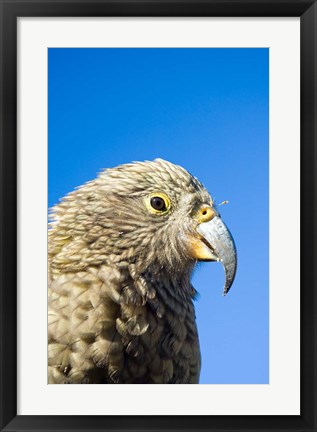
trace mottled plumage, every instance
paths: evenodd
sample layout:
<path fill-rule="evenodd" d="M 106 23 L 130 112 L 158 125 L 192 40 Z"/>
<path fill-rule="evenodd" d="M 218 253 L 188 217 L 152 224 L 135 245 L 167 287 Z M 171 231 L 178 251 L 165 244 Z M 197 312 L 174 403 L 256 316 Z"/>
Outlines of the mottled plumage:
<path fill-rule="evenodd" d="M 198 383 L 200 370 L 200 354 L 193 301 L 195 291 L 190 282 L 190 277 L 197 260 L 197 241 L 206 248 L 198 238 L 196 228 L 202 221 L 202 208 L 208 208 L 217 215 L 211 197 L 199 181 L 182 168 L 161 159 L 150 162 L 128 164 L 104 171 L 94 180 L 80 187 L 68 195 L 52 209 L 49 233 L 49 299 L 48 354 L 49 360 L 48 383 Z M 151 199 L 157 196 L 166 203 L 166 210 L 154 210 Z"/>

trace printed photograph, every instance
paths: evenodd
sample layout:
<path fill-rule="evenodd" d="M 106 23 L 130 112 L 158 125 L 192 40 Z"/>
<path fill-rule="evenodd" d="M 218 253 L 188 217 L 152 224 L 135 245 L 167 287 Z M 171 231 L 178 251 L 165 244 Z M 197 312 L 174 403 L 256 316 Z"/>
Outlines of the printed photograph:
<path fill-rule="evenodd" d="M 269 384 L 269 48 L 48 48 L 48 384 Z"/>

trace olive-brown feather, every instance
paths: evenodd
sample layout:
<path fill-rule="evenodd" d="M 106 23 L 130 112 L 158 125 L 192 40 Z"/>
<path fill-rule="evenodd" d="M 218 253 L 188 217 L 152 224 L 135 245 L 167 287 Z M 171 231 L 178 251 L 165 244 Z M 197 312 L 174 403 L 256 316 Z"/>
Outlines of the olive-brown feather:
<path fill-rule="evenodd" d="M 200 353 L 193 301 L 195 291 L 190 283 L 190 276 L 196 263 L 186 248 L 186 236 L 192 232 L 192 211 L 201 203 L 212 203 L 210 196 L 201 183 L 184 169 L 168 162 L 159 159 L 151 162 L 132 163 L 103 171 L 97 178 L 73 191 L 51 210 L 49 233 L 49 323 L 48 330 L 49 352 L 49 383 L 198 383 L 200 370 Z M 172 205 L 166 214 L 158 215 L 150 212 L 145 202 L 155 192 L 167 195 Z"/>

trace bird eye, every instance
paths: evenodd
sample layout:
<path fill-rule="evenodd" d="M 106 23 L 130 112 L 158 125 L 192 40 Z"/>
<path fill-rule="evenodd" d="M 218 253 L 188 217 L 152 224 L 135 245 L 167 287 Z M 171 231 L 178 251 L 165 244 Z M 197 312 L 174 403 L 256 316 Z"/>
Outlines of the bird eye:
<path fill-rule="evenodd" d="M 164 215 L 170 210 L 171 204 L 169 197 L 165 194 L 160 192 L 154 192 L 149 196 L 145 198 L 145 204 L 149 212 L 150 212 L 157 215 Z"/>
<path fill-rule="evenodd" d="M 150 203 L 153 208 L 154 209 L 158 211 L 165 211 L 166 209 L 166 204 L 163 198 L 162 197 L 154 196 L 156 197 L 152 197 Z"/>

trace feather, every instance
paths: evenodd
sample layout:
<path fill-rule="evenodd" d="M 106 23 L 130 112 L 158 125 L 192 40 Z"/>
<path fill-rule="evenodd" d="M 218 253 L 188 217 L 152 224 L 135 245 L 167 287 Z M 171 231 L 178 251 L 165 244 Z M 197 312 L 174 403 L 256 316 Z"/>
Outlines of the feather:
<path fill-rule="evenodd" d="M 160 159 L 154 161 L 128 164 L 102 171 L 97 178 L 81 186 L 69 194 L 56 206 L 51 209 L 49 229 L 49 265 L 48 382 L 54 383 L 198 383 L 200 370 L 200 354 L 193 299 L 195 291 L 190 283 L 190 276 L 196 262 L 191 258 L 186 247 L 186 235 L 194 229 L 195 220 L 190 217 L 200 203 L 212 203 L 211 197 L 199 181 L 181 167 Z M 149 211 L 149 197 L 156 193 L 168 198 L 169 204 L 167 213 L 163 215 Z"/>

